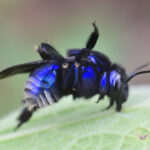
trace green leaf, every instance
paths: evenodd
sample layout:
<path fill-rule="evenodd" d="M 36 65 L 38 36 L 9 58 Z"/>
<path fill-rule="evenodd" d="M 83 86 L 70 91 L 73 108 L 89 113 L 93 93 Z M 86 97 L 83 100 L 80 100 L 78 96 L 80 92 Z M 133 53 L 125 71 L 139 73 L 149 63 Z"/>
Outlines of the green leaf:
<path fill-rule="evenodd" d="M 108 99 L 106 98 L 98 104 L 95 103 L 98 97 L 97 95 L 90 100 L 81 100 L 73 101 L 71 96 L 63 98 L 60 102 L 48 108 L 42 109 L 35 113 L 31 120 L 27 123 L 22 126 L 18 131 L 13 131 L 17 123 L 16 119 L 19 114 L 20 110 L 14 112 L 0 120 L 0 150 L 149 150 L 150 148 L 150 86 L 142 86 L 138 87 L 132 87 L 128 100 L 123 106 L 122 112 L 120 113 L 115 112 L 115 107 L 114 107 L 107 111 L 100 111 L 108 105 Z"/>

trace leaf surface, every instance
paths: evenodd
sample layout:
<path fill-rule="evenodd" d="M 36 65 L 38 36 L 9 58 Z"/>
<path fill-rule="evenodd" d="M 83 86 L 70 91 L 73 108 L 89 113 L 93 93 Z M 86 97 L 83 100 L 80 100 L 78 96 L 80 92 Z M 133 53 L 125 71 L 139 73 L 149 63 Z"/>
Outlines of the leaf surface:
<path fill-rule="evenodd" d="M 108 98 L 106 98 L 98 104 L 95 103 L 98 97 L 97 95 L 90 100 L 84 100 L 80 99 L 75 101 L 73 101 L 71 96 L 65 97 L 58 103 L 48 108 L 42 109 L 35 113 L 31 120 L 27 123 L 22 126 L 18 131 L 13 131 L 17 123 L 16 119 L 20 112 L 20 110 L 18 110 L 5 117 L 0 120 L 0 150 L 136 150 L 150 150 L 150 86 L 137 86 L 131 88 L 130 95 L 127 102 L 123 104 L 123 108 L 121 113 L 115 112 L 115 107 L 114 107 L 107 111 L 100 111 L 108 105 Z"/>

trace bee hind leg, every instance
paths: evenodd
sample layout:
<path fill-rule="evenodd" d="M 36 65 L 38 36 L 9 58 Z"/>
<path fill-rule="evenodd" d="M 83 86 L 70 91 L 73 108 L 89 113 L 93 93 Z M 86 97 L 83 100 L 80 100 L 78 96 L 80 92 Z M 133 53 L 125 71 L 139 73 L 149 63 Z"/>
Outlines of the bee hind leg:
<path fill-rule="evenodd" d="M 19 121 L 19 122 L 15 129 L 16 130 L 20 127 L 32 117 L 33 113 L 33 112 L 37 110 L 37 107 L 32 108 L 32 110 L 29 110 L 26 106 L 22 111 L 17 120 Z"/>

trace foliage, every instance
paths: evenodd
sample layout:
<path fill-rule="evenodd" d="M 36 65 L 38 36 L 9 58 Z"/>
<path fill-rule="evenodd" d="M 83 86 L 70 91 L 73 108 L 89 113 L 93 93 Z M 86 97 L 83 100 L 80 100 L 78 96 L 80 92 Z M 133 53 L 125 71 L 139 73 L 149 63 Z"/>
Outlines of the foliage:
<path fill-rule="evenodd" d="M 89 101 L 83 100 L 71 101 L 72 97 L 71 96 L 63 98 L 60 102 L 48 108 L 42 109 L 35 113 L 31 120 L 16 131 L 13 131 L 17 123 L 16 119 L 20 111 L 18 110 L 5 117 L 0 120 L 0 150 L 67 150 L 134 150 L 132 149 L 141 150 L 150 150 L 150 96 L 149 91 L 150 87 L 146 86 L 142 86 L 138 87 L 133 87 L 131 90 L 130 95 L 127 102 L 123 105 L 123 109 L 121 113 L 115 112 L 115 108 L 111 108 L 110 110 L 106 111 L 100 111 L 108 105 L 108 99 L 106 98 L 98 104 L 95 103 L 98 97 L 96 96 Z"/>

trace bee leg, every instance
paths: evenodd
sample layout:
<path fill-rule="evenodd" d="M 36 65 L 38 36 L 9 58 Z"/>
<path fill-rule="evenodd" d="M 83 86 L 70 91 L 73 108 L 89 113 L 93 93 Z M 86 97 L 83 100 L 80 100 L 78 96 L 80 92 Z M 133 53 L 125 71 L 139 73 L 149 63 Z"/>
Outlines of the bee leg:
<path fill-rule="evenodd" d="M 80 64 L 80 60 L 84 57 L 83 56 L 90 54 L 89 53 L 94 47 L 97 41 L 99 36 L 99 32 L 97 27 L 96 26 L 95 21 L 93 24 L 94 30 L 89 37 L 89 38 L 86 44 L 86 48 L 81 49 L 75 57 L 75 62 L 79 62 Z"/>
<path fill-rule="evenodd" d="M 79 73 L 80 69 L 78 65 L 77 67 L 75 63 L 74 72 L 74 79 L 72 87 L 73 92 L 74 91 L 76 91 L 78 85 L 79 79 Z"/>
<path fill-rule="evenodd" d="M 75 62 L 80 63 L 80 62 L 84 55 L 88 54 L 89 52 L 90 51 L 86 48 L 82 48 L 84 49 L 81 49 L 77 55 L 75 57 Z"/>
<path fill-rule="evenodd" d="M 110 102 L 109 105 L 105 108 L 101 110 L 104 111 L 110 109 L 114 104 L 114 99 L 110 99 Z"/>
<path fill-rule="evenodd" d="M 24 123 L 28 121 L 31 117 L 32 116 L 34 111 L 36 111 L 37 108 L 35 107 L 30 111 L 26 106 L 22 111 L 17 120 L 19 121 L 19 122 L 16 128 L 14 129 L 16 130 Z"/>
<path fill-rule="evenodd" d="M 41 47 L 39 46 L 35 46 L 35 50 L 38 52 L 41 57 L 42 58 L 44 59 L 42 60 L 64 60 L 64 58 L 59 54 L 55 48 L 50 45 L 46 43 L 41 43 Z"/>
<path fill-rule="evenodd" d="M 67 57 L 71 57 L 75 56 L 79 53 L 80 49 L 69 49 L 67 52 Z"/>
<path fill-rule="evenodd" d="M 110 103 L 108 107 L 106 107 L 106 110 L 110 109 L 114 104 L 114 100 L 112 99 L 110 99 Z"/>
<path fill-rule="evenodd" d="M 96 103 L 100 103 L 98 102 L 103 99 L 105 95 L 104 94 L 100 94 L 98 100 L 97 99 Z"/>
<path fill-rule="evenodd" d="M 121 112 L 122 107 L 122 103 L 120 98 L 119 100 L 116 100 L 116 110 L 117 112 Z"/>
<path fill-rule="evenodd" d="M 94 30 L 89 37 L 88 42 L 87 40 L 86 48 L 90 50 L 93 49 L 96 43 L 99 36 L 99 32 L 97 27 L 95 23 L 96 22 L 91 23 L 93 24 Z"/>

